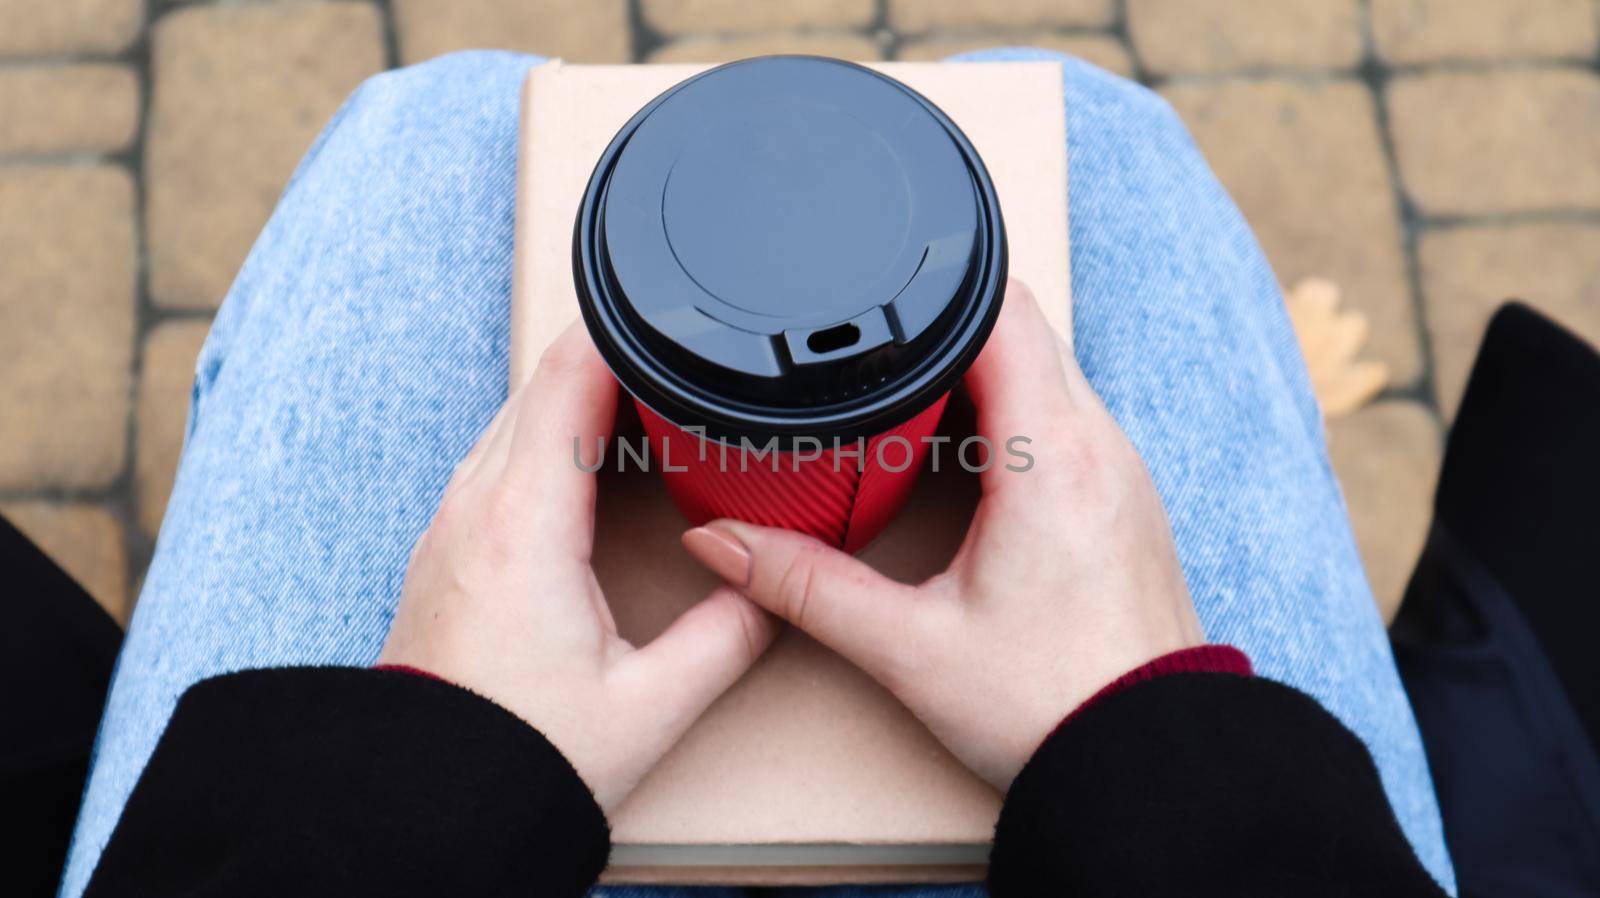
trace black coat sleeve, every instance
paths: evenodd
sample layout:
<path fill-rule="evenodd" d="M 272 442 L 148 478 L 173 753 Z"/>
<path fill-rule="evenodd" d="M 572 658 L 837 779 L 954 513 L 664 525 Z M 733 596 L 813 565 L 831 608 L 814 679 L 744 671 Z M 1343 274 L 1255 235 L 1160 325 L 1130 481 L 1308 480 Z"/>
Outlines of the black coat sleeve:
<path fill-rule="evenodd" d="M 1373 761 L 1360 740 L 1307 695 L 1265 679 L 1218 673 L 1188 673 L 1159 677 L 1108 695 L 1074 717 L 1045 742 L 1016 779 L 1003 805 L 990 862 L 989 887 L 995 898 L 1042 895 L 1087 896 L 1440 896 L 1444 894 L 1418 861 L 1388 803 Z"/>
<path fill-rule="evenodd" d="M 593 884 L 608 856 L 609 836 L 602 813 L 570 764 L 538 732 L 497 705 L 452 685 L 404 672 L 324 668 L 245 672 L 202 682 L 186 692 L 125 810 L 86 892 L 89 897 L 156 896 L 529 894 L 577 897 Z M 1003 807 L 990 864 L 993 895 L 1195 896 L 1442 895 L 1414 856 L 1387 804 L 1371 759 L 1358 739 L 1305 695 L 1269 681 L 1224 674 L 1176 674 L 1137 684 L 1100 699 L 1048 739 L 1017 778 Z"/>
<path fill-rule="evenodd" d="M 204 681 L 186 691 L 127 805 L 87 890 L 87 898 L 208 896 L 501 895 L 581 896 L 600 874 L 610 849 L 604 814 L 569 763 L 544 737 L 508 711 L 457 686 L 410 673 L 346 668 L 303 668 L 244 672 Z"/>

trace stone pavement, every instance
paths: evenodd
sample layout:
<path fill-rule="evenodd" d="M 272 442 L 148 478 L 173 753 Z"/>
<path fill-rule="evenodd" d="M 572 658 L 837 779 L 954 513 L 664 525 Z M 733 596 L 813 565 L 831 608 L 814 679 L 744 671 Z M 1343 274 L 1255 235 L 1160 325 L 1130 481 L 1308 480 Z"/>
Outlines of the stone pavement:
<path fill-rule="evenodd" d="M 590 62 L 713 60 L 774 51 L 814 52 L 863 59 L 925 59 L 984 45 L 1027 44 L 1064 50 L 1153 86 L 1172 102 L 1253 224 L 1284 283 L 1315 275 L 1333 279 L 1372 323 L 1371 353 L 1389 365 L 1393 382 L 1377 403 L 1330 424 L 1330 443 L 1377 595 L 1392 607 L 1420 543 L 1441 443 L 1487 317 L 1502 298 L 1519 294 L 1591 339 L 1600 339 L 1600 9 L 1595 0 L 527 0 L 257 0 L 243 3 L 152 0 L 0 0 L 0 506 L 123 619 L 153 546 L 179 450 L 193 361 L 211 316 L 298 157 L 343 98 L 368 74 L 463 47 L 506 47 Z"/>

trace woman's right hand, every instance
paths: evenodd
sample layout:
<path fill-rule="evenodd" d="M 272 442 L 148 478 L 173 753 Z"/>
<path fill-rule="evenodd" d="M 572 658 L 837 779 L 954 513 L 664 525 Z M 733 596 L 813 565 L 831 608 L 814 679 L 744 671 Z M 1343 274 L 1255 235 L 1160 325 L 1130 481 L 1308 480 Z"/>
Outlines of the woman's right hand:
<path fill-rule="evenodd" d="M 1004 792 L 1039 745 L 1068 713 L 1113 679 L 1155 658 L 1206 641 L 1185 585 L 1165 511 L 1143 462 L 1087 382 L 1062 338 L 1050 327 L 1027 287 L 1012 281 L 995 331 L 965 379 L 978 411 L 979 432 L 997 448 L 1020 436 L 1034 461 L 1027 471 L 1007 469 L 1016 459 L 1000 454 L 982 475 L 983 494 L 966 540 L 947 571 L 916 587 L 891 581 L 859 561 L 808 536 L 723 519 L 685 533 L 684 544 L 696 557 L 754 601 L 836 650 L 886 686 L 968 767 Z"/>

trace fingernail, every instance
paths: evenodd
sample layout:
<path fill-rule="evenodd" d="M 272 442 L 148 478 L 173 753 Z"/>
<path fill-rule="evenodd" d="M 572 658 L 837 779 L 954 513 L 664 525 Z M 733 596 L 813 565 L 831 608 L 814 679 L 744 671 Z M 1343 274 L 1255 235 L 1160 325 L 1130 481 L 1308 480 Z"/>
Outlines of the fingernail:
<path fill-rule="evenodd" d="M 734 586 L 743 587 L 749 583 L 751 558 L 749 550 L 733 536 L 719 529 L 704 526 L 689 530 L 682 537 L 683 545 L 699 562 Z"/>

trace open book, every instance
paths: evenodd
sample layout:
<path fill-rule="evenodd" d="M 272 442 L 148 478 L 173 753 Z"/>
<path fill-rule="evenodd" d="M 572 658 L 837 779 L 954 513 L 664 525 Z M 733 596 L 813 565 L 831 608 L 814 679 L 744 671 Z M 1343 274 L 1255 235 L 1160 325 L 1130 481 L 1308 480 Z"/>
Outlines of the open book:
<path fill-rule="evenodd" d="M 797 632 L 787 631 L 751 672 L 710 709 L 612 817 L 614 850 L 603 882 L 719 883 L 756 885 L 976 880 L 983 875 L 1000 796 L 965 769 L 892 697 L 847 662 Z M 704 66 L 576 66 L 553 61 L 532 69 L 524 88 L 520 145 L 511 344 L 511 383 L 522 383 L 549 342 L 578 316 L 571 257 L 574 216 L 596 159 L 625 121 L 658 94 Z M 974 143 L 995 182 L 1008 232 L 1011 274 L 1029 283 L 1058 330 L 1071 340 L 1064 110 L 1059 63 L 1031 62 L 974 64 L 888 63 L 876 66 L 942 107 Z M 604 471 L 600 475 L 594 564 L 623 636 L 642 645 L 718 584 L 678 544 L 685 525 L 657 476 L 630 466 L 626 472 Z M 892 577 L 914 583 L 942 570 L 959 546 L 977 496 L 976 479 L 948 461 L 938 473 L 926 472 L 901 517 L 860 556 Z M 971 416 L 953 402 L 944 430 L 970 433 Z"/>

